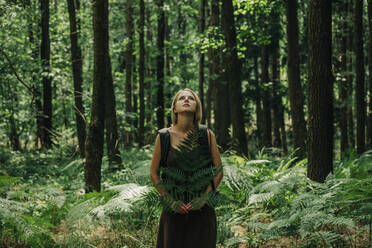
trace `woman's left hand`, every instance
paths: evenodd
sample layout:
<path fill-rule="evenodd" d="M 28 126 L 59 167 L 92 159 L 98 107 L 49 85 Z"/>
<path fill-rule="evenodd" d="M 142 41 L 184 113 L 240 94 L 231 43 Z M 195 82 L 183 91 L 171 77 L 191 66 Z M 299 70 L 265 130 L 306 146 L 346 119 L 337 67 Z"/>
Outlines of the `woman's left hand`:
<path fill-rule="evenodd" d="M 185 206 L 187 207 L 188 211 L 201 209 L 206 203 L 207 197 L 206 193 L 205 195 L 204 193 L 202 196 L 195 198 Z"/>

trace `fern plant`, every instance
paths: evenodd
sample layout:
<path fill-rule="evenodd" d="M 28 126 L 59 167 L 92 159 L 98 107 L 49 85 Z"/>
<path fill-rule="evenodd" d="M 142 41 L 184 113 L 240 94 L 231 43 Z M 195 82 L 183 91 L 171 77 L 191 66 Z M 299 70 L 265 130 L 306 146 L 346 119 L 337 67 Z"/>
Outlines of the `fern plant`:
<path fill-rule="evenodd" d="M 199 141 L 200 139 L 200 133 L 198 128 L 193 128 L 188 132 L 186 137 L 177 147 L 177 149 L 173 149 L 174 153 L 170 153 L 171 158 L 176 161 L 176 166 L 160 167 L 159 170 L 162 180 L 155 186 L 164 189 L 168 196 L 161 198 L 163 206 L 166 211 L 176 211 L 180 206 L 173 204 L 177 203 L 179 204 L 191 202 L 193 209 L 200 209 L 204 203 L 210 206 L 215 206 L 220 199 L 214 190 L 206 194 L 204 192 L 213 179 L 220 171 L 220 167 L 212 166 L 212 161 L 208 145 L 201 145 Z"/>

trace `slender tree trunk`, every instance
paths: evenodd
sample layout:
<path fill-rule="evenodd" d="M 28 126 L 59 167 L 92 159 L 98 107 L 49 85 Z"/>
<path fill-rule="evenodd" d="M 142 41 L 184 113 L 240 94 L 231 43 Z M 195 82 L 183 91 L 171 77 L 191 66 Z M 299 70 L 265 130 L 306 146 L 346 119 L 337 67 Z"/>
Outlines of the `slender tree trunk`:
<path fill-rule="evenodd" d="M 108 51 L 108 0 L 96 0 L 93 5 L 93 18 L 94 40 L 94 69 L 93 88 L 92 101 L 91 120 L 89 124 L 88 132 L 85 147 L 86 151 L 85 155 L 86 159 L 85 168 L 85 180 L 87 192 L 96 191 L 100 191 L 101 187 L 101 167 L 103 151 L 105 114 L 105 92 L 107 76 Z"/>
<path fill-rule="evenodd" d="M 297 0 L 288 0 L 286 5 L 287 25 L 288 58 L 288 85 L 291 117 L 293 129 L 293 138 L 294 148 L 297 148 L 296 156 L 302 159 L 305 155 L 306 147 L 305 143 L 306 135 L 306 125 L 304 117 L 303 105 L 304 105 L 302 89 L 301 85 L 300 72 L 299 49 L 298 39 L 299 34 L 298 33 L 297 4 Z M 307 30 L 304 31 L 307 33 Z"/>
<path fill-rule="evenodd" d="M 78 4 L 79 0 L 67 0 L 69 16 L 70 26 L 71 53 L 72 70 L 73 74 L 74 86 L 74 98 L 75 104 L 74 108 L 76 121 L 77 132 L 79 148 L 80 155 L 83 159 L 85 151 L 86 127 L 85 123 L 84 108 L 82 98 L 82 85 L 83 81 L 82 76 L 82 58 L 81 49 L 78 42 L 79 34 L 77 28 L 76 12 L 75 11 Z M 77 3 L 77 6 L 74 4 Z"/>
<path fill-rule="evenodd" d="M 355 141 L 354 126 L 353 101 L 353 52 L 354 48 L 353 43 L 354 38 L 353 25 L 354 14 L 353 7 L 353 3 L 351 0 L 348 4 L 348 30 L 347 51 L 348 49 L 347 56 L 347 83 L 348 81 L 347 98 L 349 103 L 347 109 L 347 114 L 348 124 L 349 130 L 348 137 L 350 144 L 350 146 L 353 150 L 355 147 Z"/>
<path fill-rule="evenodd" d="M 268 50 L 267 52 L 268 47 L 266 46 L 262 46 L 261 53 L 261 60 L 262 72 L 261 79 L 263 87 L 263 125 L 264 123 L 263 130 L 263 145 L 266 147 L 271 147 L 272 145 L 272 130 L 271 111 L 271 107 L 269 89 L 268 84 L 270 79 L 269 78 L 268 65 L 269 67 L 269 61 Z"/>
<path fill-rule="evenodd" d="M 228 86 L 226 82 L 222 80 L 221 73 L 221 61 L 220 57 L 221 51 L 220 49 L 211 47 L 209 50 L 209 59 L 211 67 L 210 72 L 209 80 L 210 80 L 209 84 L 213 85 L 214 91 L 212 92 L 214 104 L 213 102 L 215 117 L 214 115 L 215 125 L 215 130 L 217 142 L 222 148 L 223 150 L 227 149 L 229 138 L 228 128 L 229 126 L 229 111 L 228 104 L 223 104 L 228 102 Z M 210 26 L 215 29 L 219 30 L 220 24 L 220 13 L 219 0 L 211 1 L 211 11 Z M 218 40 L 217 31 L 212 33 L 211 40 Z"/>
<path fill-rule="evenodd" d="M 139 130 L 138 137 L 139 145 L 141 148 L 144 144 L 144 135 L 145 131 L 144 127 L 145 115 L 145 107 L 144 94 L 145 72 L 145 53 L 144 36 L 145 14 L 145 7 L 144 0 L 140 0 L 140 10 L 139 31 L 139 47 L 140 51 L 139 60 L 139 87 L 140 109 Z"/>
<path fill-rule="evenodd" d="M 8 119 L 10 130 L 9 135 L 10 145 L 13 151 L 20 151 L 21 147 L 19 139 L 19 135 L 17 126 L 17 122 L 14 116 L 16 106 L 18 105 L 18 100 L 17 96 L 14 91 L 11 87 L 9 81 L 7 81 L 7 89 L 0 88 L 2 92 L 1 93 L 9 104 L 9 114 Z"/>
<path fill-rule="evenodd" d="M 106 70 L 107 75 L 105 89 L 105 116 L 106 138 L 106 145 L 109 164 L 113 166 L 113 169 L 118 169 L 122 163 L 118 142 L 118 132 L 117 127 L 116 108 L 116 104 L 111 65 L 111 59 L 108 53 L 107 64 L 107 72 Z"/>
<path fill-rule="evenodd" d="M 133 71 L 132 75 L 132 79 L 133 95 L 132 93 L 133 98 L 132 103 L 133 103 L 132 108 L 132 113 L 134 114 L 134 118 L 133 123 L 134 129 L 133 136 L 136 137 L 136 134 L 138 130 L 138 88 L 137 71 L 136 60 L 136 56 L 137 55 L 133 54 L 133 62 L 132 67 Z M 137 140 L 137 138 L 134 139 Z"/>
<path fill-rule="evenodd" d="M 254 56 L 254 73 L 255 81 L 254 79 L 255 85 L 255 96 L 256 112 L 256 116 L 257 136 L 258 146 L 260 149 L 263 145 L 262 141 L 264 125 L 263 112 L 261 97 L 261 91 L 259 75 L 258 64 L 258 55 Z"/>
<path fill-rule="evenodd" d="M 169 52 L 170 54 L 170 27 L 168 24 L 168 17 L 165 17 L 165 67 L 165 85 L 167 85 L 165 94 L 166 94 L 166 97 L 165 102 L 166 106 L 170 106 L 172 101 L 172 94 L 171 83 L 172 85 L 171 78 L 170 59 Z M 171 114 L 170 113 L 166 116 L 167 122 L 167 127 L 170 127 L 172 124 Z"/>
<path fill-rule="evenodd" d="M 363 42 L 363 2 L 364 1 L 360 0 L 355 1 L 354 14 L 355 40 L 355 44 L 356 66 L 356 97 L 357 131 L 357 153 L 362 154 L 365 150 L 365 132 L 366 110 L 366 105 L 364 99 L 365 93 L 364 78 L 365 70 L 364 65 Z"/>
<path fill-rule="evenodd" d="M 42 141 L 42 147 L 48 149 L 51 147 L 52 143 L 51 139 L 52 123 L 52 89 L 50 73 L 50 49 L 49 26 L 49 0 L 40 0 L 40 9 L 42 14 L 41 23 L 41 35 L 40 56 L 42 64 L 42 68 L 43 74 L 42 78 L 43 90 L 43 118 Z"/>
<path fill-rule="evenodd" d="M 35 146 L 38 150 L 39 149 L 41 148 L 42 138 L 43 116 L 43 112 L 41 98 L 41 94 L 37 81 L 39 80 L 36 76 L 39 72 L 35 70 L 33 70 L 32 81 L 36 83 L 34 83 L 35 99 L 35 103 L 36 135 Z M 32 20 L 28 20 L 28 33 L 29 41 L 31 45 L 32 57 L 32 61 L 35 65 L 39 59 L 39 49 L 38 42 L 35 42 L 34 37 L 32 24 L 34 20 L 30 19 Z M 30 0 L 26 0 L 25 5 L 30 7 L 31 5 Z"/>
<path fill-rule="evenodd" d="M 309 0 L 308 25 L 308 43 L 309 47 L 308 54 L 308 70 L 309 74 L 308 87 L 309 130 L 308 135 L 308 167 L 307 174 L 310 179 L 323 183 L 329 173 L 333 171 L 333 80 L 331 59 L 332 55 L 332 51 L 331 47 L 332 37 L 331 19 L 332 15 L 332 2 L 321 0 Z"/>
<path fill-rule="evenodd" d="M 372 149 L 372 1 L 370 0 L 368 2 L 368 18 L 369 32 L 368 53 L 368 58 L 369 78 L 369 106 L 368 119 L 367 140 L 368 149 Z"/>
<path fill-rule="evenodd" d="M 202 107 L 202 114 L 203 112 L 201 123 L 205 123 L 206 117 L 205 113 L 204 88 L 204 61 L 205 57 L 200 48 L 199 55 L 199 97 L 201 101 Z M 199 32 L 201 36 L 204 32 L 205 28 L 205 14 L 206 0 L 200 0 L 200 21 Z"/>
<path fill-rule="evenodd" d="M 187 74 L 187 58 L 186 49 L 184 44 L 180 44 L 180 72 L 182 87 L 185 88 L 187 87 L 188 81 L 189 80 Z M 184 16 L 182 12 L 181 7 L 179 7 L 178 10 L 178 25 L 180 36 L 181 41 L 185 42 L 186 28 L 187 24 Z"/>
<path fill-rule="evenodd" d="M 282 101 L 280 91 L 280 77 L 279 64 L 278 66 L 279 60 L 279 40 L 277 39 L 273 39 L 272 43 L 273 47 L 272 66 L 272 71 L 273 93 L 273 104 L 272 106 L 274 119 L 274 123 L 273 127 L 274 135 L 273 145 L 276 147 L 280 148 L 282 146 L 280 129 L 281 127 L 281 121 L 282 117 L 281 116 Z"/>
<path fill-rule="evenodd" d="M 152 129 L 153 125 L 152 120 L 152 111 L 153 113 L 152 106 L 152 80 L 147 80 L 146 82 L 145 80 L 146 88 L 146 97 L 147 101 L 146 106 L 147 109 L 146 114 L 146 143 L 151 145 L 152 141 Z M 153 42 L 152 43 L 153 38 L 152 37 L 150 15 L 150 9 L 149 11 L 150 6 L 147 7 L 145 12 L 146 16 L 146 24 L 147 22 L 146 34 L 147 40 L 149 44 L 149 48 L 151 47 Z M 153 58 L 151 53 L 147 51 L 146 56 L 147 65 L 146 70 L 146 75 L 148 79 L 153 78 L 154 72 L 153 74 L 154 69 L 152 67 L 152 62 Z"/>
<path fill-rule="evenodd" d="M 17 130 L 17 128 L 16 121 L 14 117 L 14 113 L 11 113 L 11 115 L 9 117 L 10 133 L 9 138 L 10 136 L 10 140 L 11 146 L 13 151 L 20 151 L 21 149 L 21 147 L 19 139 L 19 134 Z M 13 111 L 12 109 L 11 111 Z"/>
<path fill-rule="evenodd" d="M 341 105 L 340 111 L 341 113 L 340 120 L 341 142 L 340 148 L 341 150 L 341 158 L 345 158 L 344 157 L 345 152 L 349 146 L 348 137 L 347 114 L 347 93 L 348 83 L 346 79 L 342 78 L 340 81 L 340 88 L 339 93 Z M 341 59 L 341 70 L 345 73 L 347 73 L 347 62 L 346 60 L 347 52 L 347 4 L 346 2 L 341 4 L 341 16 L 343 17 L 341 30 L 343 30 L 341 33 L 340 45 Z"/>
<path fill-rule="evenodd" d="M 234 20 L 232 0 L 222 0 L 222 28 L 224 32 L 226 41 L 226 49 L 227 47 L 226 56 L 226 71 L 229 75 L 229 96 L 231 100 L 230 103 L 230 113 L 233 129 L 233 139 L 237 141 L 238 143 L 236 148 L 240 153 L 247 154 L 247 142 L 244 123 L 244 114 L 242 106 L 243 106 L 241 90 L 240 67 L 240 62 L 237 55 L 237 47 L 235 27 Z"/>
<path fill-rule="evenodd" d="M 288 153 L 287 142 L 285 126 L 284 117 L 284 108 L 283 103 L 280 107 L 279 112 L 280 110 L 280 125 L 281 141 L 282 141 L 281 143 L 282 147 L 281 147 L 283 152 L 283 156 L 287 154 Z"/>
<path fill-rule="evenodd" d="M 164 47 L 165 25 L 165 15 L 163 7 L 164 5 L 164 0 L 157 0 L 158 10 L 159 15 L 158 18 L 158 23 L 157 46 L 158 50 L 157 61 L 157 81 L 158 85 L 157 90 L 157 123 L 158 129 L 164 128 L 164 94 L 163 90 L 164 86 Z"/>
<path fill-rule="evenodd" d="M 129 115 L 133 112 L 132 97 L 132 78 L 133 46 L 133 6 L 133 0 L 127 0 L 126 4 L 125 17 L 126 18 L 125 22 L 125 26 L 127 38 L 127 42 L 125 52 L 125 73 L 126 77 L 125 84 L 125 106 L 126 114 Z M 131 140 L 130 135 L 131 135 L 129 131 L 125 131 L 125 139 L 124 143 L 126 147 L 130 144 Z M 126 117 L 126 121 L 129 126 L 133 124 L 132 118 Z"/>

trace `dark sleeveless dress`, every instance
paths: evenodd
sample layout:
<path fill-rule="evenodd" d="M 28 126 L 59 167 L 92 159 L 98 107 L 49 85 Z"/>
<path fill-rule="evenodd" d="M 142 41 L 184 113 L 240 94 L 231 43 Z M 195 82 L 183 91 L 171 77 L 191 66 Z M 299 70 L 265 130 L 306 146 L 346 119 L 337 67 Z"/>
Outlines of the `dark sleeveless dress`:
<path fill-rule="evenodd" d="M 190 211 L 188 214 L 181 214 L 165 211 L 163 210 L 160 218 L 159 225 L 156 248 L 216 248 L 216 238 L 217 232 L 216 217 L 214 209 L 206 205 L 205 205 L 199 210 Z M 174 152 L 174 148 L 170 145 L 167 161 L 167 166 L 175 166 L 176 161 L 172 158 L 172 153 Z"/>

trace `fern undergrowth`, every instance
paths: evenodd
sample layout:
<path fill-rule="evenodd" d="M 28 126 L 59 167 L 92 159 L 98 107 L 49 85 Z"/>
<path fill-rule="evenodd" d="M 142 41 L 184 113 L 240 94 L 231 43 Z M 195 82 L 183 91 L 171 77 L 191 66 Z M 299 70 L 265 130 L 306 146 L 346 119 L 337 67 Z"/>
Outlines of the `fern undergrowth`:
<path fill-rule="evenodd" d="M 134 148 L 122 151 L 123 165 L 119 170 L 113 171 L 104 156 L 102 168 L 102 192 L 85 193 L 84 184 L 83 160 L 73 155 L 74 150 L 69 143 L 67 149 L 62 146 L 48 153 L 16 152 L 0 148 L 0 247 L 154 247 L 156 240 L 158 222 L 162 207 L 159 195 L 149 181 L 149 170 L 152 150 L 149 146 L 143 149 Z M 355 159 L 336 161 L 334 165 L 334 173 L 329 175 L 323 185 L 310 180 L 306 177 L 307 160 L 297 160 L 292 153 L 284 157 L 274 149 L 262 150 L 249 160 L 233 154 L 223 154 L 224 177 L 218 189 L 221 195 L 225 195 L 228 199 L 215 206 L 218 222 L 217 247 L 371 247 L 372 195 L 372 152 L 370 151 Z"/>

